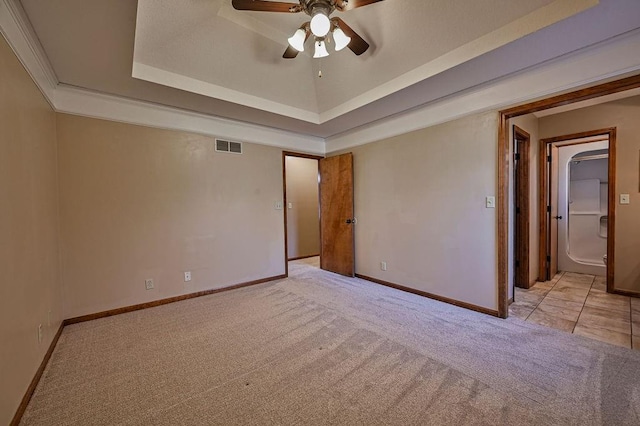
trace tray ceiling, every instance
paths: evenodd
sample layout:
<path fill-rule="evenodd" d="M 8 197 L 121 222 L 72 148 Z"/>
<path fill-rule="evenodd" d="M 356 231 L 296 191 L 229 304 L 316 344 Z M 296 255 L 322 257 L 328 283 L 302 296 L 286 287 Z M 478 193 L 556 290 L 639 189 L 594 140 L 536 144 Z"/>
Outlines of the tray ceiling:
<path fill-rule="evenodd" d="M 476 57 L 565 18 L 594 4 L 591 0 L 580 1 L 532 0 L 517 2 L 501 0 L 418 0 L 410 1 L 388 0 L 342 13 L 334 11 L 334 16 L 340 16 L 371 44 L 371 48 L 358 58 L 346 49 L 322 59 L 313 59 L 308 51 L 293 60 L 281 59 L 288 37 L 310 17 L 302 13 L 292 14 L 238 11 L 233 9 L 229 0 L 138 0 L 133 77 L 319 124 L 339 116 Z M 317 77 L 322 69 L 322 78 Z"/>
<path fill-rule="evenodd" d="M 307 15 L 235 11 L 228 0 L 4 0 L 20 4 L 60 84 L 143 101 L 322 138 L 335 136 L 549 61 L 638 28 L 640 3 L 634 0 L 387 0 L 343 13 L 335 12 L 372 45 L 368 52 L 359 57 L 344 49 L 318 61 L 305 52 L 292 60 L 281 59 L 288 38 L 301 23 L 308 19 Z M 321 67 L 323 78 L 316 76 Z"/>

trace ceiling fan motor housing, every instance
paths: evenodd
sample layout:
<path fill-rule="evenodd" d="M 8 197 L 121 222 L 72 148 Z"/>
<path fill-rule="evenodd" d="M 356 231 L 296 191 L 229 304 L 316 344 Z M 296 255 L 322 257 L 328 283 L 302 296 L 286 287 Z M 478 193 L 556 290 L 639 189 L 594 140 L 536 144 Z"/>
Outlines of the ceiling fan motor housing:
<path fill-rule="evenodd" d="M 333 1 L 327 0 L 307 0 L 304 6 L 305 12 L 311 16 L 313 16 L 317 13 L 323 13 L 328 17 L 335 9 L 335 5 Z"/>

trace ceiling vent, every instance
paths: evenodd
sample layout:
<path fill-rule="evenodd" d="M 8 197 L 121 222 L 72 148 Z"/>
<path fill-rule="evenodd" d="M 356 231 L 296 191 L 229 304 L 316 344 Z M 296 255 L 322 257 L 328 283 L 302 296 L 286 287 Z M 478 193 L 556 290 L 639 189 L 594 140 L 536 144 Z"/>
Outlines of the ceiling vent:
<path fill-rule="evenodd" d="M 233 153 L 238 154 L 242 154 L 242 143 L 238 142 L 224 140 L 220 139 L 215 139 L 215 151 L 220 152 Z"/>

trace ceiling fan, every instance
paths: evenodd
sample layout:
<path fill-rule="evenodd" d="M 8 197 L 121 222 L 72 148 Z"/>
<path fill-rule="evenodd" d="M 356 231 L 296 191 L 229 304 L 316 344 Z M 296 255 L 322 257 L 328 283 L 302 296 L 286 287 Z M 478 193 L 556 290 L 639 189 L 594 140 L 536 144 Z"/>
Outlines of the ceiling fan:
<path fill-rule="evenodd" d="M 342 12 L 375 3 L 384 0 L 299 0 L 299 4 L 275 1 L 259 0 L 232 0 L 232 4 L 235 9 L 242 10 L 293 13 L 303 12 L 310 16 L 311 20 L 302 24 L 288 40 L 289 46 L 283 55 L 283 58 L 291 59 L 296 57 L 298 53 L 304 51 L 304 44 L 312 34 L 315 39 L 314 45 L 315 47 L 314 58 L 321 58 L 329 55 L 325 42 L 330 33 L 335 43 L 335 51 L 348 47 L 355 55 L 361 55 L 369 48 L 369 44 L 339 17 L 329 17 L 336 10 Z"/>

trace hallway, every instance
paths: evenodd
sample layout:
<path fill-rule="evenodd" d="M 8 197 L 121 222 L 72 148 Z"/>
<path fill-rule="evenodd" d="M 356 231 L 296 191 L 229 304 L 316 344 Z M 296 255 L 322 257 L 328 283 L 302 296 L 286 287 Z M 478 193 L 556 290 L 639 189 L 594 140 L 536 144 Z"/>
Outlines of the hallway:
<path fill-rule="evenodd" d="M 515 301 L 509 306 L 509 315 L 530 322 L 616 345 L 640 350 L 640 299 L 606 293 L 606 282 L 604 277 L 566 272 L 560 272 L 550 281 L 537 283 L 528 290 L 515 288 Z"/>

